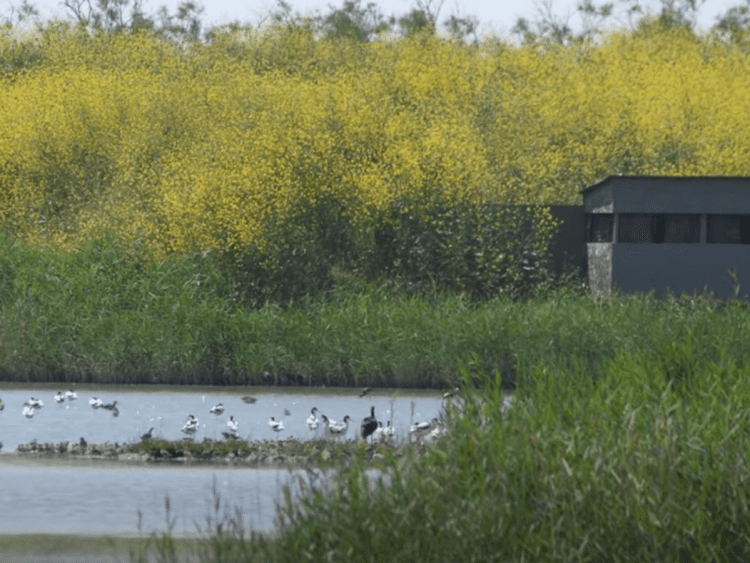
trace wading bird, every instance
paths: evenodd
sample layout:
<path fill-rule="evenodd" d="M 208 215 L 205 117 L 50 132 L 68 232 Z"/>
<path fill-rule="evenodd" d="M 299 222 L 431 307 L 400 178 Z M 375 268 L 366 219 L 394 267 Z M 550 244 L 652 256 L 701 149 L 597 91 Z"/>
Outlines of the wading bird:
<path fill-rule="evenodd" d="M 375 417 L 375 407 L 371 405 L 371 414 L 367 417 L 362 420 L 361 425 L 360 434 L 362 439 L 365 440 L 375 432 L 378 427 L 378 422 Z"/>
<path fill-rule="evenodd" d="M 410 432 L 412 436 L 421 437 L 429 433 L 438 426 L 438 422 L 437 418 L 433 418 L 432 421 L 417 422 L 411 426 Z"/>
<path fill-rule="evenodd" d="M 186 434 L 191 435 L 197 431 L 199 423 L 198 419 L 191 414 L 190 414 L 188 419 L 182 428 L 181 431 Z"/>
<path fill-rule="evenodd" d="M 386 440 L 391 440 L 394 438 L 395 434 L 395 428 L 392 426 L 390 421 L 387 422 L 387 427 L 384 429 L 383 434 Z"/>
<path fill-rule="evenodd" d="M 330 419 L 328 426 L 328 433 L 334 436 L 337 437 L 345 436 L 348 429 L 348 421 L 351 419 L 348 415 L 344 417 L 343 422 L 339 423 Z"/>
<path fill-rule="evenodd" d="M 58 392 L 54 397 L 54 399 L 58 404 L 64 402 L 65 398 L 64 394 L 62 392 Z"/>
<path fill-rule="evenodd" d="M 29 401 L 28 400 L 28 405 L 33 408 L 36 409 L 42 408 L 44 406 L 42 401 L 38 399 L 31 397 Z"/>
<path fill-rule="evenodd" d="M 95 397 L 91 397 L 89 401 L 90 406 L 92 406 L 92 408 L 97 409 L 101 408 L 103 406 L 103 402 Z"/>
<path fill-rule="evenodd" d="M 272 430 L 273 430 L 278 433 L 279 432 L 284 430 L 284 428 L 283 421 L 278 421 L 273 417 L 272 416 L 268 423 Z"/>
<path fill-rule="evenodd" d="M 315 430 L 318 428 L 319 422 L 315 414 L 317 412 L 317 408 L 313 407 L 311 411 L 311 415 L 307 418 L 306 422 L 310 430 Z"/>
<path fill-rule="evenodd" d="M 23 407 L 22 411 L 22 415 L 28 418 L 32 418 L 34 415 L 35 411 L 36 410 L 27 403 Z"/>
<path fill-rule="evenodd" d="M 74 400 L 78 398 L 78 394 L 71 389 L 65 393 L 65 397 L 70 400 Z"/>
<path fill-rule="evenodd" d="M 210 413 L 217 415 L 217 416 L 220 415 L 224 412 L 224 408 L 222 403 L 218 403 L 218 404 L 214 406 L 210 409 Z"/>
<path fill-rule="evenodd" d="M 373 440 L 376 441 L 380 442 L 384 441 L 384 429 L 381 421 L 378 421 L 378 426 L 375 430 L 373 434 Z"/>
<path fill-rule="evenodd" d="M 456 388 L 443 394 L 442 398 L 446 400 L 451 398 L 455 396 L 459 391 L 459 390 L 458 386 Z"/>
<path fill-rule="evenodd" d="M 234 420 L 232 415 L 227 423 L 227 425 L 231 432 L 236 434 L 238 429 L 238 421 Z"/>

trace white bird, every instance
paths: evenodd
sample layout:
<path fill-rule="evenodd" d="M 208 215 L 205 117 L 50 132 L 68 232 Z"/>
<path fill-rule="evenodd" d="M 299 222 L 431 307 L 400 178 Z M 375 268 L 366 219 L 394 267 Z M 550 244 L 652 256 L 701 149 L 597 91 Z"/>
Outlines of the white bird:
<path fill-rule="evenodd" d="M 78 398 L 78 396 L 76 392 L 75 392 L 71 389 L 72 390 L 68 390 L 65 394 L 65 397 L 70 400 L 74 400 Z"/>
<path fill-rule="evenodd" d="M 437 425 L 429 434 L 430 441 L 431 440 L 436 440 L 446 433 L 446 431 L 445 427 L 441 425 Z"/>
<path fill-rule="evenodd" d="M 103 404 L 103 402 L 95 397 L 91 397 L 89 401 L 90 406 L 95 409 L 101 408 Z"/>
<path fill-rule="evenodd" d="M 35 409 L 32 407 L 27 403 L 28 404 L 25 404 L 22 410 L 22 414 L 28 418 L 32 418 L 34 415 Z"/>
<path fill-rule="evenodd" d="M 386 439 L 390 440 L 391 438 L 392 440 L 395 435 L 395 428 L 392 426 L 390 421 L 387 422 L 387 427 L 385 428 L 383 433 Z"/>
<path fill-rule="evenodd" d="M 284 430 L 284 428 L 283 421 L 279 420 L 280 421 L 276 421 L 274 417 L 271 417 L 271 418 L 268 423 L 272 430 L 276 431 L 274 432 L 279 432 Z"/>
<path fill-rule="evenodd" d="M 310 430 L 314 430 L 318 428 L 319 424 L 319 421 L 315 414 L 318 408 L 313 407 L 311 411 L 311 415 L 307 418 L 306 422 Z"/>
<path fill-rule="evenodd" d="M 186 422 L 182 428 L 181 431 L 186 434 L 193 434 L 197 431 L 199 423 L 198 419 L 191 414 Z"/>
<path fill-rule="evenodd" d="M 222 403 L 218 403 L 218 404 L 214 406 L 210 409 L 210 413 L 217 415 L 223 414 L 224 408 Z"/>
<path fill-rule="evenodd" d="M 425 435 L 432 431 L 436 427 L 438 423 L 437 418 L 433 418 L 432 421 L 417 422 L 411 426 L 410 433 L 414 436 L 420 437 Z"/>
<path fill-rule="evenodd" d="M 348 415 L 344 417 L 343 422 L 339 423 L 332 420 L 329 423 L 328 428 L 328 432 L 332 435 L 337 437 L 341 436 L 345 436 L 348 429 L 348 421 L 351 419 Z"/>
<path fill-rule="evenodd" d="M 35 409 L 41 408 L 44 406 L 42 401 L 38 399 L 34 399 L 32 396 L 30 400 L 28 403 L 29 406 Z"/>
<path fill-rule="evenodd" d="M 232 432 L 236 433 L 238 429 L 238 421 L 234 420 L 232 415 L 230 418 L 228 422 L 227 421 L 227 425 Z"/>
<path fill-rule="evenodd" d="M 55 401 L 58 403 L 62 403 L 65 399 L 65 397 L 63 393 L 62 392 L 58 392 L 54 397 Z"/>
<path fill-rule="evenodd" d="M 382 423 L 382 421 L 378 421 L 378 426 L 375 430 L 372 435 L 374 441 L 380 442 L 384 441 L 384 429 Z"/>

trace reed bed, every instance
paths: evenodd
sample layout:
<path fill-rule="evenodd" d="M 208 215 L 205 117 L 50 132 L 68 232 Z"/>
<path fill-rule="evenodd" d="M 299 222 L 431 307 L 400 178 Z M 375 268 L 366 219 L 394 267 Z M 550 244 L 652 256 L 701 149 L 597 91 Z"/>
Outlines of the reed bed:
<path fill-rule="evenodd" d="M 346 282 L 330 292 L 284 304 L 249 305 L 236 296 L 234 281 L 211 254 L 171 260 L 157 260 L 144 249 L 125 247 L 109 239 L 89 243 L 74 253 L 38 249 L 0 236 L 0 380 L 11 382 L 41 382 L 106 384 L 263 385 L 421 387 L 453 387 L 459 379 L 457 361 L 466 364 L 475 356 L 481 358 L 481 369 L 511 386 L 530 374 L 540 361 L 568 372 L 599 372 L 618 353 L 651 357 L 674 342 L 687 337 L 716 362 L 720 349 L 737 362 L 750 356 L 747 313 L 743 300 L 723 302 L 704 296 L 667 297 L 643 296 L 597 301 L 572 287 L 538 292 L 534 298 L 521 301 L 502 297 L 478 302 L 465 295 L 427 290 L 409 294 L 384 286 Z"/>
<path fill-rule="evenodd" d="M 479 361 L 462 368 L 462 413 L 448 411 L 449 433 L 425 455 L 405 463 L 388 457 L 380 479 L 367 472 L 366 460 L 338 468 L 334 481 L 323 488 L 309 487 L 301 502 L 293 502 L 290 493 L 280 508 L 279 528 L 274 538 L 248 534 L 234 514 L 205 531 L 201 561 L 487 561 L 666 562 L 745 561 L 750 557 L 750 524 L 747 519 L 750 478 L 747 435 L 750 369 L 723 345 L 701 346 L 701 338 L 695 333 L 682 335 L 650 353 L 618 352 L 594 371 L 582 366 L 570 370 L 540 360 L 518 387 L 513 408 L 500 415 L 504 392 L 499 380 L 481 371 Z"/>

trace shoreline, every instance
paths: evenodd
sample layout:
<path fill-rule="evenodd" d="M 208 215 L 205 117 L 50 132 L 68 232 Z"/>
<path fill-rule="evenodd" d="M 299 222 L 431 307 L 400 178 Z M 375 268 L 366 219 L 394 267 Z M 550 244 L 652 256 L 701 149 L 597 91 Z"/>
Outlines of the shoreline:
<path fill-rule="evenodd" d="M 231 440 L 205 440 L 201 442 L 153 440 L 131 444 L 91 443 L 84 450 L 79 443 L 57 442 L 19 444 L 16 451 L 3 453 L 1 459 L 8 462 L 47 461 L 63 461 L 89 463 L 105 462 L 119 465 L 148 466 L 159 465 L 205 467 L 245 467 L 249 469 L 288 469 L 327 468 L 354 461 L 363 455 L 367 464 L 377 465 L 388 457 L 405 458 L 410 451 L 419 456 L 425 452 L 429 444 L 422 441 L 395 444 L 384 442 L 369 444 L 358 440 L 341 442 L 323 439 L 303 441 L 291 437 L 284 440 L 261 440 L 257 441 Z"/>
<path fill-rule="evenodd" d="M 153 384 L 87 383 L 76 383 L 68 382 L 60 383 L 4 381 L 0 379 L 0 391 L 13 391 L 27 389 L 34 389 L 54 391 L 70 389 L 77 391 L 87 391 L 100 390 L 104 388 L 111 392 L 194 393 L 223 393 L 235 395 L 255 394 L 260 395 L 286 394 L 303 395 L 338 395 L 359 394 L 363 387 L 339 386 L 311 386 L 287 385 L 265 386 L 243 385 L 194 385 L 157 383 Z M 440 396 L 446 391 L 440 389 L 397 387 L 372 387 L 367 396 L 410 396 L 425 397 Z"/>

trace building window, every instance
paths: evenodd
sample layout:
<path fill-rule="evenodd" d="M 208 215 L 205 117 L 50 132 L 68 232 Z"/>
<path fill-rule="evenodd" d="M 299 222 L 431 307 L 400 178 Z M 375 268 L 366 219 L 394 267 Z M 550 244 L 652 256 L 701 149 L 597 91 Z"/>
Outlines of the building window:
<path fill-rule="evenodd" d="M 750 215 L 715 215 L 709 214 L 707 224 L 707 242 L 711 244 L 750 244 Z"/>
<path fill-rule="evenodd" d="M 700 242 L 700 214 L 658 214 L 624 213 L 619 215 L 618 236 L 618 242 L 625 243 L 651 243 L 655 244 L 668 243 L 689 243 L 696 244 Z"/>
<path fill-rule="evenodd" d="M 609 243 L 613 242 L 613 225 L 614 223 L 612 214 L 589 214 L 587 222 L 587 242 L 596 243 Z"/>

